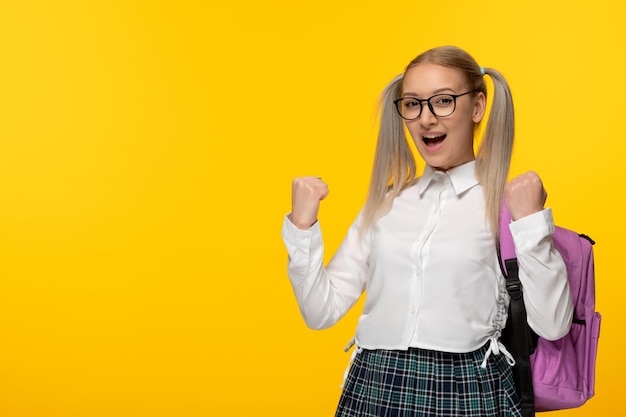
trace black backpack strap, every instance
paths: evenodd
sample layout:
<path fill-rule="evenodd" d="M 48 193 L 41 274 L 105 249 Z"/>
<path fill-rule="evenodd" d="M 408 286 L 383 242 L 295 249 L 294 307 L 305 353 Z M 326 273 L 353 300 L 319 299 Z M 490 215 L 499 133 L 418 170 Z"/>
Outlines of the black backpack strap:
<path fill-rule="evenodd" d="M 534 396 L 530 363 L 530 355 L 534 349 L 534 342 L 531 330 L 527 324 L 527 318 L 521 283 L 519 279 L 517 259 L 506 259 L 505 264 L 506 271 L 502 270 L 506 280 L 506 287 L 510 297 L 509 315 L 506 328 L 505 344 L 517 363 L 512 369 L 518 395 L 521 401 L 522 413 L 523 417 L 535 417 Z"/>

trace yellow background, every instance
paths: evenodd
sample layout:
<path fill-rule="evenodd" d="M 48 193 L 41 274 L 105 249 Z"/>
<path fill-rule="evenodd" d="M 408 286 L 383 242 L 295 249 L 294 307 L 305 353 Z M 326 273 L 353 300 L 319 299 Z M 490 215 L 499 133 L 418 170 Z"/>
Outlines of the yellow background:
<path fill-rule="evenodd" d="M 374 109 L 378 93 L 417 53 L 434 46 L 453 43 L 468 50 L 483 65 L 501 70 L 512 85 L 517 113 L 517 139 L 512 174 L 534 169 L 543 177 L 558 224 L 589 234 L 596 240 L 597 308 L 604 316 L 597 371 L 596 397 L 581 409 L 554 413 L 559 416 L 625 416 L 623 382 L 626 369 L 623 346 L 625 277 L 623 204 L 626 80 L 626 8 L 618 1 L 354 1 L 320 0 L 313 2 L 273 1 L 1 1 L 0 11 L 0 417 L 156 416 L 331 416 L 348 356 L 341 349 L 353 333 L 359 311 L 354 311 L 335 327 L 318 333 L 305 328 L 286 276 L 286 254 L 279 234 L 283 216 L 290 208 L 290 182 L 295 175 L 320 175 L 332 189 L 320 216 L 330 257 L 365 199 L 375 141 Z"/>

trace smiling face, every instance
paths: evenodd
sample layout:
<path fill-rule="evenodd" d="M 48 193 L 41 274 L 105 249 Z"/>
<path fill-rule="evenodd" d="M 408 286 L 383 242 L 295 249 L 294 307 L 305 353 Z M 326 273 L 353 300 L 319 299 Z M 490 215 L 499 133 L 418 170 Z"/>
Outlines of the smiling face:
<path fill-rule="evenodd" d="M 481 121 L 485 110 L 485 95 L 481 92 L 476 92 L 456 98 L 456 109 L 452 114 L 446 117 L 436 117 L 424 101 L 421 116 L 415 120 L 404 120 L 420 154 L 427 164 L 438 170 L 447 170 L 474 160 L 473 139 L 475 125 Z M 408 69 L 405 74 L 403 82 L 403 98 L 410 97 L 421 99 L 427 99 L 436 94 L 462 94 L 471 90 L 460 71 L 455 69 L 429 63 L 422 63 Z"/>

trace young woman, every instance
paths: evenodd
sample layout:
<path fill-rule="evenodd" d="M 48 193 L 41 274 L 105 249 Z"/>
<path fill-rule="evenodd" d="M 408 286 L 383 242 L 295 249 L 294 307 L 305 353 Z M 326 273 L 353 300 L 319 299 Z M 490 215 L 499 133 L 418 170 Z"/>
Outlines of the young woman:
<path fill-rule="evenodd" d="M 334 325 L 354 304 L 364 291 L 368 291 L 357 329 L 354 357 L 335 416 L 522 416 L 510 368 L 514 361 L 498 339 L 505 324 L 509 299 L 497 260 L 496 243 L 501 205 L 505 200 L 514 221 L 510 225 L 518 255 L 529 324 L 540 337 L 557 340 L 569 331 L 573 310 L 564 262 L 552 244 L 553 222 L 551 209 L 544 207 L 547 194 L 538 175 L 531 171 L 507 182 L 513 139 L 513 105 L 509 88 L 501 74 L 493 69 L 480 67 L 470 55 L 456 47 L 439 47 L 420 54 L 383 91 L 380 129 L 368 200 L 332 260 L 324 267 L 322 238 L 317 216 L 321 202 L 328 193 L 328 186 L 318 177 L 304 177 L 293 180 L 292 212 L 284 220 L 283 236 L 289 255 L 288 273 L 306 325 L 317 330 Z M 487 92 L 484 79 L 487 74 L 494 82 L 493 104 L 478 153 L 474 156 L 474 136 L 485 113 Z M 425 165 L 422 175 L 416 178 L 416 164 L 404 133 L 406 127 Z"/>

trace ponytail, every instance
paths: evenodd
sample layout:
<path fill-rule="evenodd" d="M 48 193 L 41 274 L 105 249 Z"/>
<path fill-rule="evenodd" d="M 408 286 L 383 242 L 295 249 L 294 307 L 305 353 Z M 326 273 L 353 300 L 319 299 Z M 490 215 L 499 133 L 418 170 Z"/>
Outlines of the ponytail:
<path fill-rule="evenodd" d="M 393 79 L 382 92 L 379 102 L 380 124 L 372 174 L 368 195 L 363 211 L 360 228 L 363 232 L 381 216 L 388 211 L 394 198 L 413 181 L 416 175 L 416 165 L 414 156 L 408 144 L 405 133 L 403 121 L 396 113 L 394 100 L 400 97 L 402 89 L 403 73 Z"/>
<path fill-rule="evenodd" d="M 485 73 L 493 79 L 494 93 L 491 109 L 481 144 L 476 157 L 476 176 L 484 191 L 486 207 L 486 215 L 491 227 L 493 235 L 498 238 L 500 211 L 504 196 L 504 189 L 507 179 L 511 160 L 514 137 L 514 108 L 510 89 L 504 77 L 497 71 L 491 68 L 484 68 Z"/>

